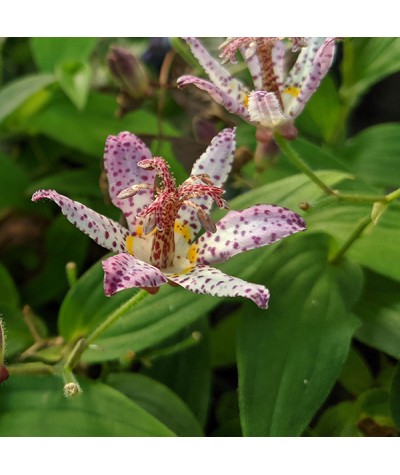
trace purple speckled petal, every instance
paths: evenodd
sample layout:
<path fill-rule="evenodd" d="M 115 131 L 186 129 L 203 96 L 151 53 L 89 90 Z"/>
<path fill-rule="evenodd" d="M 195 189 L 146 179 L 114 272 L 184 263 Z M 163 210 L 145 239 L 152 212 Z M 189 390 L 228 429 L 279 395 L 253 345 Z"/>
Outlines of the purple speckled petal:
<path fill-rule="evenodd" d="M 178 87 L 182 87 L 187 85 L 192 84 L 202 90 L 206 91 L 215 101 L 221 105 L 228 111 L 233 114 L 238 115 L 248 122 L 250 118 L 245 105 L 247 98 L 247 93 L 236 95 L 230 94 L 226 92 L 221 88 L 206 80 L 191 76 L 185 75 L 178 78 L 177 83 Z"/>
<path fill-rule="evenodd" d="M 153 194 L 153 190 L 143 189 L 134 196 L 123 200 L 116 197 L 123 190 L 133 185 L 144 183 L 153 185 L 156 171 L 152 170 L 145 170 L 137 166 L 141 159 L 152 159 L 152 154 L 141 140 L 134 135 L 128 132 L 122 132 L 115 136 L 109 136 L 106 141 L 104 157 L 104 166 L 108 178 L 110 198 L 115 206 L 122 210 L 126 218 L 130 230 L 134 229 L 137 214 L 141 212 L 152 200 Z"/>
<path fill-rule="evenodd" d="M 253 82 L 255 89 L 262 89 L 262 75 L 260 63 L 257 55 L 256 50 L 255 43 L 249 44 L 251 45 L 241 47 L 240 49 L 242 56 L 246 62 L 247 66 L 252 77 Z"/>
<path fill-rule="evenodd" d="M 286 68 L 286 47 L 283 41 L 278 40 L 274 45 L 272 49 L 272 60 L 273 68 L 276 78 L 277 84 L 281 93 L 282 93 L 282 89 L 285 78 Z M 261 87 L 257 88 L 261 90 Z"/>
<path fill-rule="evenodd" d="M 292 234 L 305 230 L 305 224 L 302 218 L 295 213 L 285 208 L 274 205 L 262 205 L 262 204 L 240 211 L 231 211 L 222 219 L 216 224 L 217 228 L 217 232 L 213 234 L 208 232 L 201 236 L 197 242 L 197 251 L 198 255 L 197 262 L 201 264 L 208 264 L 222 262 L 239 253 L 252 249 L 271 244 Z"/>
<path fill-rule="evenodd" d="M 318 49 L 321 38 L 313 38 L 313 40 L 308 48 L 312 48 L 309 58 L 311 55 L 311 63 L 310 60 L 306 63 L 306 67 L 300 85 L 300 92 L 296 100 L 288 112 L 292 118 L 297 117 L 302 111 L 307 102 L 318 87 L 321 81 L 327 73 L 333 61 L 335 49 L 335 38 L 326 38 Z"/>
<path fill-rule="evenodd" d="M 72 224 L 89 236 L 97 243 L 105 248 L 115 252 L 124 252 L 126 248 L 125 240 L 128 235 L 128 230 L 123 227 L 118 223 L 94 211 L 82 204 L 72 200 L 52 190 L 38 190 L 32 197 L 32 201 L 37 201 L 44 198 L 52 200 L 60 207 L 62 212 Z"/>
<path fill-rule="evenodd" d="M 192 170 L 191 175 L 203 174 L 205 173 L 209 175 L 215 186 L 222 186 L 226 180 L 231 169 L 233 161 L 235 148 L 235 129 L 224 129 L 215 137 L 202 155 L 194 164 Z M 188 223 L 192 238 L 197 234 L 201 227 L 195 210 L 189 206 L 183 205 L 180 210 L 177 218 L 185 224 Z M 210 211 L 212 204 L 212 199 L 206 196 L 193 199 L 191 201 L 202 207 L 206 212 Z"/>
<path fill-rule="evenodd" d="M 192 37 L 183 38 L 189 46 L 193 54 L 209 77 L 212 83 L 217 86 L 229 96 L 233 98 L 234 100 L 242 102 L 247 94 L 247 89 L 240 81 L 232 77 L 232 76 L 220 63 L 220 62 L 213 58 L 198 40 Z"/>
<path fill-rule="evenodd" d="M 112 295 L 119 291 L 130 288 L 155 288 L 167 282 L 167 280 L 160 270 L 153 266 L 142 261 L 136 259 L 128 253 L 121 253 L 106 259 L 101 263 L 105 273 L 104 278 L 104 289 L 107 296 Z"/>
<path fill-rule="evenodd" d="M 234 297 L 239 296 L 248 298 L 252 300 L 261 308 L 266 309 L 268 305 L 269 291 L 264 286 L 250 283 L 242 280 L 225 274 L 219 270 L 203 265 L 197 265 L 187 274 L 167 276 L 170 280 L 195 293 L 202 294 L 209 294 L 214 296 L 227 297 Z"/>
<path fill-rule="evenodd" d="M 269 129 L 273 129 L 285 123 L 287 119 L 283 113 L 277 97 L 273 92 L 259 91 L 251 91 L 249 98 L 248 108 L 252 123 Z"/>

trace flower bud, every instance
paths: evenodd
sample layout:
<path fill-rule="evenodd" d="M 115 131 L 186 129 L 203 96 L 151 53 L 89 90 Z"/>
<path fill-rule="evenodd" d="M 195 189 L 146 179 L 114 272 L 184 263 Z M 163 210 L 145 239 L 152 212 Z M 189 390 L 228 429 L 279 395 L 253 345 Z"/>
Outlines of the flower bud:
<path fill-rule="evenodd" d="M 126 93 L 130 98 L 139 99 L 147 95 L 149 90 L 149 82 L 145 71 L 142 65 L 136 57 L 127 50 L 121 47 L 112 47 L 108 57 L 108 62 L 109 68 L 113 76 L 116 80 L 124 93 Z"/>

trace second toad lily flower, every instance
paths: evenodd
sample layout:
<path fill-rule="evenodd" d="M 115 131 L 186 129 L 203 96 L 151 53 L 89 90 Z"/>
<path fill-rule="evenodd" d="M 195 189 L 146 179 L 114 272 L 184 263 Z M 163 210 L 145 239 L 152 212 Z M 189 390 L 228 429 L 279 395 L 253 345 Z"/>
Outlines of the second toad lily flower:
<path fill-rule="evenodd" d="M 244 120 L 255 125 L 258 129 L 257 138 L 261 141 L 269 142 L 273 132 L 278 132 L 290 139 L 295 138 L 297 131 L 293 124 L 294 119 L 301 113 L 305 105 L 317 88 L 332 64 L 335 48 L 334 38 L 290 38 L 293 52 L 300 51 L 293 66 L 287 71 L 288 54 L 290 53 L 285 43 L 279 38 L 240 38 L 228 39 L 221 47 L 221 57 L 226 61 L 236 62 L 235 53 L 240 50 L 253 79 L 254 89 L 250 90 L 240 81 L 232 76 L 218 61 L 213 58 L 196 38 L 184 38 L 194 55 L 209 77 L 210 81 L 187 75 L 178 78 L 178 87 L 192 84 L 209 93 L 211 97 L 233 114 L 239 115 Z"/>
<path fill-rule="evenodd" d="M 262 308 L 267 308 L 269 293 L 264 286 L 249 283 L 221 272 L 209 265 L 227 260 L 235 254 L 272 243 L 292 234 L 306 229 L 303 221 L 295 212 L 273 205 L 257 205 L 241 211 L 230 211 L 217 224 L 212 221 L 209 215 L 213 200 L 219 207 L 227 207 L 221 186 L 226 179 L 231 168 L 235 146 L 235 129 L 225 129 L 216 136 L 202 156 L 195 162 L 190 178 L 177 187 L 166 162 L 160 157 L 152 158 L 151 153 L 139 138 L 127 132 L 108 137 L 105 150 L 104 164 L 108 179 L 111 201 L 124 213 L 128 228 L 52 190 L 42 190 L 34 193 L 32 201 L 47 198 L 57 203 L 68 220 L 102 246 L 118 254 L 103 260 L 105 294 L 111 295 L 121 290 L 138 286 L 153 291 L 166 282 L 177 284 L 195 293 L 223 296 L 241 296 L 249 298 Z M 207 231 L 199 238 L 195 239 L 202 227 Z"/>

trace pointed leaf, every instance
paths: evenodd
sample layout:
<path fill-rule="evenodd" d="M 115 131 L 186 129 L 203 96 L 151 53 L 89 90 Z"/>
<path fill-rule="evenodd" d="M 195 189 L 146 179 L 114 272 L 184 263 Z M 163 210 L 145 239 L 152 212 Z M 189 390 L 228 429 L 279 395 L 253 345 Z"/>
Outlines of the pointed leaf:
<path fill-rule="evenodd" d="M 65 437 L 72 436 L 77 437 L 122 436 L 170 436 L 174 435 L 167 427 L 120 392 L 102 383 L 87 381 L 80 381 L 83 390 L 82 394 L 70 399 L 65 398 L 62 391 L 62 381 L 57 377 L 11 376 L 6 387 L 0 388 L 0 436 L 50 437 L 61 436 Z"/>
<path fill-rule="evenodd" d="M 72 102 L 79 110 L 83 110 L 86 104 L 90 88 L 92 74 L 90 66 L 88 63 L 74 62 L 61 63 L 56 68 L 56 75 L 62 89 Z"/>
<path fill-rule="evenodd" d="M 203 435 L 201 427 L 193 414 L 183 401 L 173 392 L 164 385 L 150 378 L 140 374 L 114 373 L 107 376 L 107 383 L 125 395 L 172 430 L 176 435 L 184 437 L 198 437 Z"/>
<path fill-rule="evenodd" d="M 352 335 L 358 324 L 358 320 L 350 315 L 349 308 L 358 297 L 361 287 L 362 275 L 358 267 L 347 263 L 337 266 L 330 265 L 327 260 L 329 241 L 325 235 L 303 235 L 292 241 L 290 246 L 282 246 L 281 251 L 272 255 L 264 265 L 263 275 L 268 276 L 271 295 L 270 308 L 266 311 L 244 308 L 238 333 L 237 355 L 238 359 L 241 419 L 244 436 L 297 436 L 301 434 L 326 397 L 340 374 L 348 352 Z"/>

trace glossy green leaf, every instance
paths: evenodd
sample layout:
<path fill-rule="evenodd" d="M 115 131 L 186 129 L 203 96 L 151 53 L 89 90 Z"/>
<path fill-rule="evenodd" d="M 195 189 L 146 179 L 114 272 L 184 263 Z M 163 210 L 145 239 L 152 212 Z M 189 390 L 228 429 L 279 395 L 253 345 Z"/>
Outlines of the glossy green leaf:
<path fill-rule="evenodd" d="M 73 61 L 79 61 L 84 62 L 88 59 L 98 40 L 97 38 L 83 37 L 35 37 L 30 39 L 30 44 L 35 62 L 40 70 L 53 73 L 57 65 Z"/>
<path fill-rule="evenodd" d="M 44 74 L 36 74 L 23 77 L 15 80 L 7 84 L 2 88 L 0 90 L 0 123 L 33 95 L 49 85 L 55 82 L 55 76 L 51 74 Z"/>
<path fill-rule="evenodd" d="M 211 363 L 213 367 L 223 367 L 233 365 L 236 363 L 236 337 L 237 327 L 239 320 L 240 311 L 238 312 L 234 312 L 229 314 L 224 318 L 215 326 L 210 329 L 210 341 Z"/>
<path fill-rule="evenodd" d="M 175 435 L 167 427 L 123 394 L 108 386 L 97 382 L 80 381 L 83 391 L 81 395 L 70 399 L 64 398 L 62 388 L 62 381 L 55 377 L 43 377 L 11 376 L 7 385 L 0 388 L 0 436 L 48 437 L 63 436 L 85 437 L 140 436 L 170 436 Z"/>
<path fill-rule="evenodd" d="M 107 383 L 128 397 L 174 432 L 177 436 L 188 437 L 202 436 L 203 434 L 201 427 L 193 414 L 183 401 L 173 392 L 164 385 L 150 378 L 140 374 L 129 373 L 114 373 L 107 376 Z"/>
<path fill-rule="evenodd" d="M 362 356 L 358 351 L 353 348 L 351 348 L 339 379 L 340 384 L 349 392 L 354 395 L 359 395 L 373 386 L 373 378 L 370 369 Z"/>
<path fill-rule="evenodd" d="M 388 187 L 391 186 L 398 188 L 400 181 L 399 152 L 400 146 L 400 124 L 385 124 L 369 127 L 354 137 L 350 138 L 342 152 L 343 156 L 348 160 L 354 174 L 358 177 L 371 184 Z"/>
<path fill-rule="evenodd" d="M 366 283 L 361 297 L 354 310 L 355 315 L 361 320 L 362 324 L 357 330 L 355 336 L 364 343 L 370 346 L 386 353 L 395 358 L 400 358 L 400 283 L 386 278 L 374 273 L 368 272 L 366 275 Z"/>
<path fill-rule="evenodd" d="M 48 302 L 54 299 L 60 298 L 68 289 L 68 284 L 65 269 L 66 264 L 71 261 L 76 263 L 79 268 L 85 258 L 89 243 L 89 241 L 86 236 L 73 226 L 62 215 L 58 215 L 48 228 L 44 245 L 45 251 L 44 263 L 38 273 L 24 286 L 23 291 L 24 301 L 34 307 Z"/>
<path fill-rule="evenodd" d="M 363 435 L 356 425 L 358 412 L 356 405 L 353 401 L 344 401 L 336 405 L 329 407 L 320 417 L 313 431 L 313 435 L 320 437 L 360 437 Z"/>
<path fill-rule="evenodd" d="M 6 361 L 10 361 L 14 356 L 28 348 L 28 347 L 34 343 L 33 338 L 23 318 L 21 310 L 5 303 L 0 303 L 0 314 L 5 328 L 6 344 Z"/>
<path fill-rule="evenodd" d="M 350 314 L 349 309 L 356 301 L 361 290 L 362 274 L 358 267 L 348 262 L 335 266 L 328 264 L 329 241 L 325 235 L 302 235 L 273 254 L 264 265 L 263 275 L 268 276 L 268 283 L 271 293 L 270 308 L 266 311 L 245 306 L 238 331 L 239 400 L 243 433 L 247 436 L 297 436 L 301 434 L 328 394 L 340 374 L 348 353 L 352 335 L 359 322 Z"/>
<path fill-rule="evenodd" d="M 58 192 L 64 194 L 73 199 L 76 199 L 81 196 L 97 198 L 101 198 L 102 196 L 99 184 L 99 171 L 94 172 L 90 170 L 82 169 L 75 169 L 71 170 L 60 171 L 53 175 L 48 175 L 41 179 L 30 184 L 26 191 L 27 194 L 31 194 L 40 189 L 54 189 Z"/>
<path fill-rule="evenodd" d="M 78 111 L 74 105 L 64 96 L 59 95 L 50 104 L 35 115 L 28 118 L 24 125 L 32 134 L 41 133 L 65 145 L 94 157 L 100 160 L 103 155 L 106 138 L 111 134 L 117 134 L 125 129 L 138 135 L 158 135 L 159 131 L 158 120 L 156 115 L 143 109 L 139 109 L 126 115 L 120 119 L 115 119 L 115 112 L 117 105 L 113 97 L 93 92 L 89 95 L 87 105 L 83 111 Z M 177 135 L 176 130 L 167 123 L 163 121 L 163 132 L 168 135 Z"/>
<path fill-rule="evenodd" d="M 368 38 L 351 38 L 344 40 L 344 52 L 342 66 L 342 79 L 343 85 L 341 91 L 342 95 L 347 98 L 352 104 L 374 84 L 387 76 L 400 70 L 400 38 L 390 37 L 380 37 Z"/>
<path fill-rule="evenodd" d="M 299 212 L 298 204 L 304 201 L 313 202 L 323 195 L 322 191 L 304 175 L 297 175 L 291 176 L 263 186 L 242 194 L 229 202 L 232 209 L 240 210 L 259 203 L 266 203 L 277 204 L 287 207 L 295 212 Z M 331 170 L 326 170 L 315 173 L 329 186 L 333 186 L 344 180 L 351 178 L 351 175 L 343 171 Z"/>
<path fill-rule="evenodd" d="M 0 304 L 5 304 L 12 307 L 17 307 L 19 303 L 19 296 L 18 291 L 14 282 L 7 268 L 0 263 Z"/>
<path fill-rule="evenodd" d="M 56 67 L 56 75 L 62 89 L 78 110 L 83 110 L 86 104 L 90 88 L 92 73 L 90 65 L 88 63 L 78 62 L 72 62 L 62 63 Z"/>
<path fill-rule="evenodd" d="M 24 169 L 10 157 L 0 154 L 0 168 L 1 172 L 0 177 L 0 188 L 2 191 L 0 199 L 0 210 L 5 209 L 9 209 L 15 207 L 22 206 L 26 199 L 24 192 L 26 187 L 29 182 L 29 179 Z"/>
<path fill-rule="evenodd" d="M 309 136 L 328 141 L 336 126 L 339 117 L 341 104 L 337 88 L 332 77 L 328 75 L 323 80 L 317 90 L 312 96 L 301 115 L 296 120 L 296 125 L 301 131 Z"/>
<path fill-rule="evenodd" d="M 400 219 L 400 204 L 392 203 L 382 216 L 376 226 L 371 225 L 351 247 L 346 254 L 358 263 L 376 272 L 396 280 L 400 280 L 400 247 L 398 243 L 400 239 L 400 228 L 398 224 Z M 350 236 L 362 218 L 371 214 L 371 205 L 358 205 L 343 204 L 313 210 L 305 216 L 309 231 L 323 231 L 334 237 L 338 246 L 344 243 Z"/>
<path fill-rule="evenodd" d="M 162 347 L 184 340 L 195 331 L 201 333 L 201 338 L 200 342 L 193 346 L 184 350 L 162 358 L 158 358 L 152 361 L 150 367 L 144 370 L 146 374 L 166 385 L 182 399 L 192 411 L 200 422 L 204 425 L 207 417 L 210 402 L 211 376 L 211 372 L 208 337 L 208 328 L 206 317 L 204 316 L 194 323 L 188 325 L 175 335 L 163 343 Z M 151 358 L 151 349 L 149 355 Z"/>

